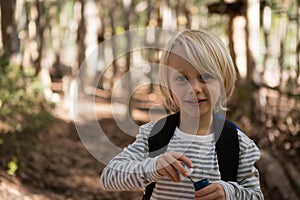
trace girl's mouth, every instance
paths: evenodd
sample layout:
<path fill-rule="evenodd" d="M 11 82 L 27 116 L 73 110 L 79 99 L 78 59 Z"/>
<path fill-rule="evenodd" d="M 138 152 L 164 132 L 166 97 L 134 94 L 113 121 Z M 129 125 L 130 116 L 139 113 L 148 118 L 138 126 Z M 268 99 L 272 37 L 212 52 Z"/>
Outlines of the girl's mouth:
<path fill-rule="evenodd" d="M 189 100 L 185 101 L 189 104 L 194 105 L 196 106 L 197 104 L 197 106 L 202 104 L 208 100 L 206 99 L 197 99 L 195 100 Z"/>

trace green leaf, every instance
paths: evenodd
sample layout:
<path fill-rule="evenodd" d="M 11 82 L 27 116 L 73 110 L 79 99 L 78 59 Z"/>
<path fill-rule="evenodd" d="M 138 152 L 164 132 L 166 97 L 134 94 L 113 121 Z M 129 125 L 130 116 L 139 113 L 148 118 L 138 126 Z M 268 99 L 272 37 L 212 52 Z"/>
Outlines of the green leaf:
<path fill-rule="evenodd" d="M 7 173 L 10 175 L 14 175 L 18 168 L 17 159 L 15 158 L 11 160 L 7 165 L 8 168 Z"/>

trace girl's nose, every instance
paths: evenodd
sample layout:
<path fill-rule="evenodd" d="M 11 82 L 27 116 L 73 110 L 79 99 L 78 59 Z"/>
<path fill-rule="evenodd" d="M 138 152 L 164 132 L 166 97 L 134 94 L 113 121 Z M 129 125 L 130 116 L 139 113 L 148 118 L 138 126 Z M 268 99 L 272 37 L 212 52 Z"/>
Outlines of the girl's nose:
<path fill-rule="evenodd" d="M 200 93 L 204 90 L 203 89 L 204 85 L 205 87 L 205 83 L 203 83 L 200 81 L 196 79 L 195 79 L 191 81 L 190 82 L 190 92 L 197 93 L 195 94 Z"/>

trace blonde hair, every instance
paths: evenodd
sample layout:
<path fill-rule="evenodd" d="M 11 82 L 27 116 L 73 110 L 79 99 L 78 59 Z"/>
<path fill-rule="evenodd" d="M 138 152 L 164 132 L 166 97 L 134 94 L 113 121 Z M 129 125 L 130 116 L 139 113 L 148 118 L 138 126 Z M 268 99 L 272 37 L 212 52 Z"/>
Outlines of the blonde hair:
<path fill-rule="evenodd" d="M 187 60 L 199 71 L 203 71 L 212 75 L 219 81 L 221 87 L 221 96 L 216 104 L 215 111 L 223 111 L 227 110 L 226 104 L 226 100 L 231 96 L 234 90 L 235 86 L 236 77 L 236 73 L 232 59 L 226 47 L 222 41 L 215 35 L 206 31 L 202 30 L 184 30 L 177 35 L 171 42 L 167 48 L 163 53 L 162 58 L 160 63 L 161 65 L 159 69 L 159 78 L 160 88 L 161 92 L 165 98 L 167 107 L 170 111 L 177 112 L 181 110 L 176 106 L 170 87 L 168 80 L 168 68 L 163 66 L 168 66 L 169 58 L 171 53 L 175 53 L 171 50 L 173 50 L 175 45 L 180 45 L 181 49 L 186 57 L 184 58 Z"/>

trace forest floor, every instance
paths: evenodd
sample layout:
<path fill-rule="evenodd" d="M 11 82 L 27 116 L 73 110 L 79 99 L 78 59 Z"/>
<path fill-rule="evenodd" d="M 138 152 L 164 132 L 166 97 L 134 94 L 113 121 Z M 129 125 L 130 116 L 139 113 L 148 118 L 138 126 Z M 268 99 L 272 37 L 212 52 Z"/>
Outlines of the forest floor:
<path fill-rule="evenodd" d="M 7 175 L 6 169 L 0 169 L 0 200 L 98 200 L 110 200 L 114 199 L 119 200 L 130 200 L 141 199 L 141 192 L 109 192 L 103 191 L 100 187 L 100 174 L 104 167 L 104 165 L 92 156 L 87 150 L 80 139 L 73 121 L 60 105 L 53 111 L 55 118 L 46 130 L 38 130 L 38 132 L 33 134 L 22 134 L 15 136 L 15 139 L 29 142 L 28 148 L 22 148 L 25 152 L 20 153 L 18 160 L 19 168 L 14 176 Z M 124 146 L 132 142 L 133 138 L 124 134 L 117 134 L 121 131 L 115 128 L 117 127 L 113 119 L 106 119 L 98 122 L 104 124 L 106 129 L 119 136 L 116 138 Z M 11 151 L 2 149 L 2 153 Z M 9 153 L 4 156 L 10 157 Z"/>
<path fill-rule="evenodd" d="M 18 161 L 19 167 L 15 175 L 7 175 L 6 169 L 0 169 L 0 200 L 83 200 L 134 200 L 141 199 L 141 192 L 109 192 L 103 191 L 100 187 L 100 175 L 104 167 L 104 165 L 90 154 L 83 144 L 79 136 L 74 122 L 63 107 L 61 102 L 53 112 L 55 118 L 48 127 L 33 134 L 22 134 L 14 136 L 21 141 L 27 141 L 27 148 L 22 148 L 23 152 L 19 153 Z M 105 127 L 105 132 L 112 134 L 107 136 L 117 145 L 121 148 L 131 143 L 135 139 L 130 135 L 122 134 L 111 114 L 107 113 L 106 117 L 99 118 L 99 123 Z M 149 119 L 148 110 L 139 109 L 139 123 L 146 123 Z M 276 193 L 277 188 L 267 188 L 266 184 L 266 180 L 261 183 L 266 195 L 266 199 L 271 199 L 267 193 L 270 192 Z M 97 105 L 100 110 L 109 105 L 107 101 L 102 99 Z M 274 160 L 263 159 L 264 161 L 259 164 L 262 168 Z M 268 174 L 273 172 L 268 169 L 264 169 L 266 173 L 263 178 L 268 180 Z M 1 153 L 6 152 L 5 148 Z M 296 164 L 299 162 L 294 160 Z"/>

